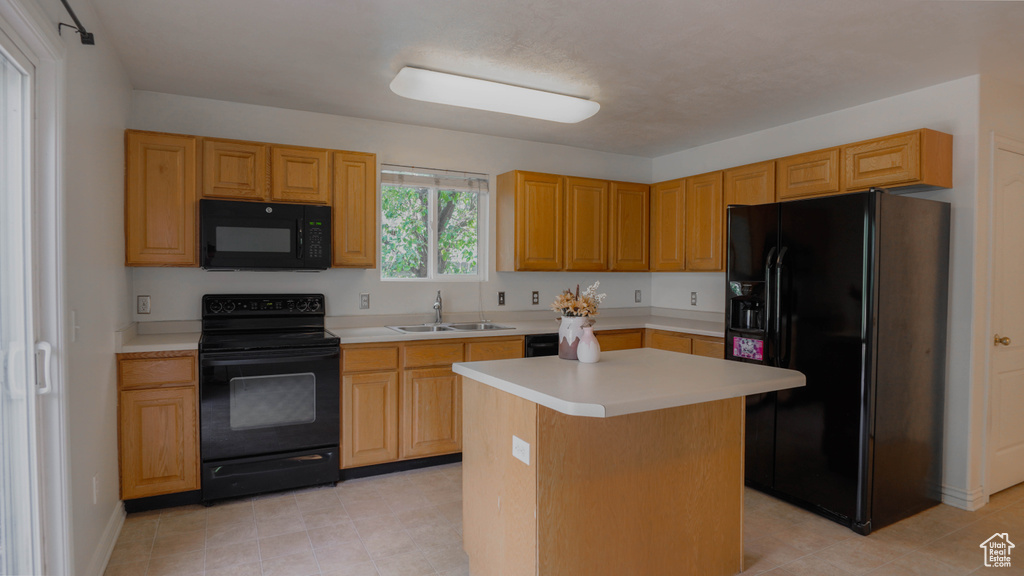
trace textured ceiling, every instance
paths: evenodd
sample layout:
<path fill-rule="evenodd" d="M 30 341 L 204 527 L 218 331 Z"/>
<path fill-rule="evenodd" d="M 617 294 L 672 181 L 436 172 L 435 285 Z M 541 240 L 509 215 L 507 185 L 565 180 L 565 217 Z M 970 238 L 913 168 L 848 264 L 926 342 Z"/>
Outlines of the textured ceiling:
<path fill-rule="evenodd" d="M 1024 2 L 877 0 L 664 0 L 632 2 L 613 0 L 94 0 L 109 37 L 96 42 L 114 42 L 137 89 L 451 129 L 651 157 L 802 119 L 973 74 L 990 73 L 1024 85 Z M 387 85 L 406 64 L 594 99 L 602 104 L 597 115 L 576 125 L 567 125 L 408 100 L 391 93 Z"/>

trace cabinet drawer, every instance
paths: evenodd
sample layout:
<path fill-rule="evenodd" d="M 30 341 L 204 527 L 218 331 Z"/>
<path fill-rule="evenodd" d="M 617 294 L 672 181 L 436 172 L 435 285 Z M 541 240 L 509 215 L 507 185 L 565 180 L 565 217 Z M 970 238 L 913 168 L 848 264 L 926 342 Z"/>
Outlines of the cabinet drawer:
<path fill-rule="evenodd" d="M 463 360 L 463 342 L 446 342 L 441 343 L 406 345 L 404 349 L 403 368 L 450 365 Z"/>
<path fill-rule="evenodd" d="M 595 332 L 595 335 L 598 340 L 602 351 L 611 351 L 641 348 L 643 345 L 643 330 L 620 330 L 618 331 L 607 331 Z"/>
<path fill-rule="evenodd" d="M 504 359 L 521 358 L 524 356 L 524 339 L 520 337 L 506 340 L 477 342 L 468 342 L 466 345 L 466 362 Z"/>
<path fill-rule="evenodd" d="M 786 157 L 778 161 L 777 182 L 777 196 L 779 200 L 834 194 L 840 192 L 840 148 L 832 148 L 824 150 Z"/>
<path fill-rule="evenodd" d="M 693 339 L 692 344 L 692 353 L 696 355 L 714 358 L 724 359 L 724 342 L 697 339 Z"/>
<path fill-rule="evenodd" d="M 383 346 L 376 347 L 342 348 L 342 372 L 359 372 L 375 370 L 394 370 L 398 368 L 398 346 Z"/>
<path fill-rule="evenodd" d="M 156 388 L 174 386 L 197 385 L 197 354 L 194 350 L 184 352 L 165 352 L 130 354 L 118 354 L 118 380 L 121 389 L 148 388 Z"/>
<path fill-rule="evenodd" d="M 651 348 L 688 354 L 692 352 L 693 339 L 687 336 L 677 333 L 665 331 L 653 330 L 648 333 L 648 341 L 647 346 Z"/>

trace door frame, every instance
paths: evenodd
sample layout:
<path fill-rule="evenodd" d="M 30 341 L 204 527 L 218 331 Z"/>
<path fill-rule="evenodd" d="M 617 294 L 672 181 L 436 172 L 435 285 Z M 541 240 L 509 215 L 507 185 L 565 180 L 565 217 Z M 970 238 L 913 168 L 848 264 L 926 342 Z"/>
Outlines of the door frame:
<path fill-rule="evenodd" d="M 987 266 L 986 279 L 987 283 L 984 328 L 984 385 L 983 389 L 984 407 L 984 426 L 982 426 L 982 468 L 980 476 L 984 502 L 987 503 L 993 492 L 989 483 L 991 465 L 994 460 L 992 452 L 992 387 L 994 346 L 990 345 L 993 332 L 993 304 L 996 277 L 994 272 L 995 264 L 995 199 L 997 150 L 1003 150 L 1024 156 L 1024 141 L 997 132 L 992 130 L 989 139 L 990 154 L 988 170 L 989 181 L 987 193 L 987 248 L 986 252 Z"/>
<path fill-rule="evenodd" d="M 39 491 L 42 504 L 43 567 L 48 574 L 72 573 L 72 535 L 67 452 L 68 441 L 67 418 L 68 411 L 64 377 L 67 372 L 67 332 L 65 324 L 63 170 L 65 70 L 65 49 L 51 19 L 37 3 L 31 0 L 6 0 L 0 3 L 0 25 L 35 66 L 33 81 L 32 165 L 29 175 L 32 181 L 32 200 L 35 217 L 31 234 L 32 247 L 35 331 L 37 340 L 50 342 L 53 350 L 51 369 L 52 393 L 36 397 L 39 408 L 44 416 L 39 431 L 38 460 L 45 473 L 40 480 Z"/>

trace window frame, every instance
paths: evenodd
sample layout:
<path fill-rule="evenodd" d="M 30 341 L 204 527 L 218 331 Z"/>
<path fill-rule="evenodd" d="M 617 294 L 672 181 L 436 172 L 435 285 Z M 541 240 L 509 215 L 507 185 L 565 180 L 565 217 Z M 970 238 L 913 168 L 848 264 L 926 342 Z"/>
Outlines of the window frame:
<path fill-rule="evenodd" d="M 384 227 L 383 200 L 385 187 L 400 187 L 404 184 L 385 181 L 384 172 L 389 168 L 451 173 L 445 170 L 425 169 L 394 165 L 382 165 L 377 194 L 379 227 L 378 233 L 381 240 L 378 242 L 379 280 L 383 282 L 406 282 L 417 283 L 427 282 L 440 283 L 485 282 L 488 277 L 488 237 L 490 175 L 466 173 L 485 178 L 489 188 L 472 192 L 477 194 L 477 270 L 475 274 L 438 274 L 438 235 L 437 224 L 439 191 L 452 189 L 440 185 L 430 186 L 411 183 L 403 186 L 411 188 L 424 188 L 428 189 L 427 264 L 427 276 L 420 278 L 385 277 L 384 238 Z"/>

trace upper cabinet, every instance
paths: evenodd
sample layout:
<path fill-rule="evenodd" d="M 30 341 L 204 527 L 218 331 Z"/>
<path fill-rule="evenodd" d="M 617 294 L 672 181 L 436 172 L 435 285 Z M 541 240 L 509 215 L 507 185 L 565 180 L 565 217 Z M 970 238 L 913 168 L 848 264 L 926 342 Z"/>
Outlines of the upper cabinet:
<path fill-rule="evenodd" d="M 565 182 L 567 204 L 565 213 L 566 225 L 566 269 L 572 271 L 602 271 L 608 269 L 608 216 L 610 183 L 608 181 L 571 177 L 566 177 Z"/>
<path fill-rule="evenodd" d="M 333 156 L 333 243 L 332 254 L 334 267 L 374 268 L 376 264 L 376 213 L 376 156 L 372 154 L 349 152 L 335 152 Z"/>
<path fill-rule="evenodd" d="M 651 221 L 650 270 L 655 271 L 685 271 L 686 259 L 685 249 L 686 239 L 686 206 L 685 195 L 687 182 L 683 178 L 651 185 Z"/>
<path fill-rule="evenodd" d="M 563 177 L 557 175 L 517 171 L 498 175 L 497 260 L 497 271 L 551 271 L 563 269 L 563 211 L 565 202 Z"/>
<path fill-rule="evenodd" d="M 202 197 L 209 198 L 249 200 L 258 201 L 267 199 L 268 146 L 260 143 L 206 138 L 202 143 L 203 154 L 202 173 Z"/>
<path fill-rule="evenodd" d="M 149 132 L 127 131 L 125 143 L 126 165 L 125 188 L 125 260 L 126 266 L 198 266 L 196 211 L 198 150 L 196 137 Z"/>
<path fill-rule="evenodd" d="M 609 269 L 615 271 L 645 271 L 649 270 L 650 208 L 650 187 L 645 184 L 618 182 L 612 182 L 610 193 L 609 259 Z"/>
<path fill-rule="evenodd" d="M 775 202 L 776 161 L 768 161 L 755 164 L 724 170 L 724 183 L 725 205 L 755 205 Z"/>
<path fill-rule="evenodd" d="M 786 157 L 778 160 L 776 196 L 779 201 L 801 198 L 835 194 L 841 192 L 840 172 L 840 149 L 839 147 Z"/>
<path fill-rule="evenodd" d="M 270 200 L 280 202 L 289 202 L 329 204 L 331 197 L 329 161 L 329 151 L 325 149 L 277 146 L 271 148 L 272 163 Z"/>
<path fill-rule="evenodd" d="M 948 188 L 952 186 L 952 135 L 926 129 L 913 131 L 851 144 L 842 147 L 845 169 L 844 190 L 851 192 L 865 190 L 871 187 L 911 187 L 915 189 Z"/>
<path fill-rule="evenodd" d="M 723 186 L 723 173 L 720 171 L 687 178 L 685 231 L 686 237 L 686 269 L 690 271 L 724 271 L 724 260 L 723 253 L 725 242 L 725 222 Z"/>

